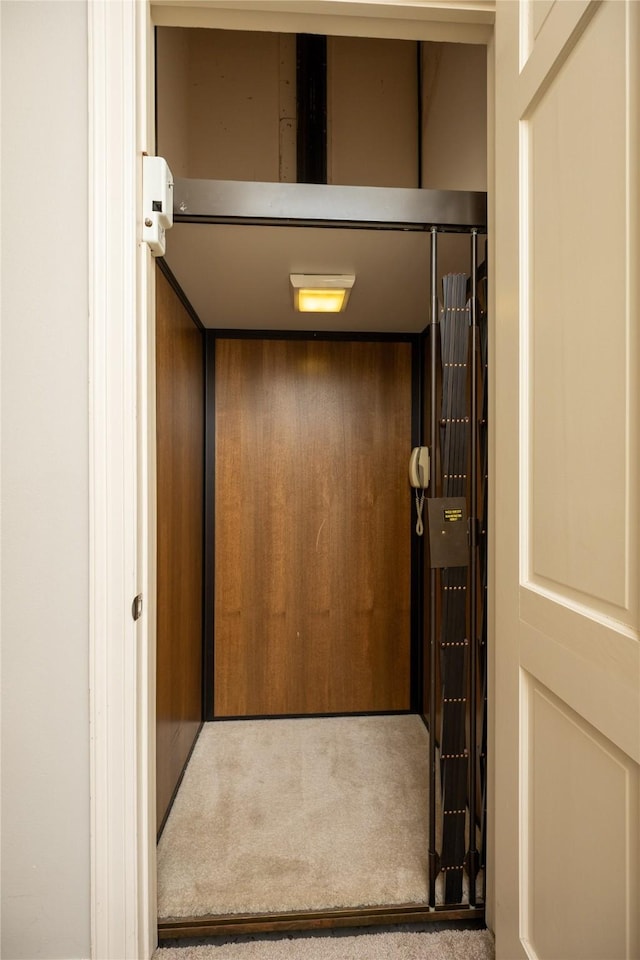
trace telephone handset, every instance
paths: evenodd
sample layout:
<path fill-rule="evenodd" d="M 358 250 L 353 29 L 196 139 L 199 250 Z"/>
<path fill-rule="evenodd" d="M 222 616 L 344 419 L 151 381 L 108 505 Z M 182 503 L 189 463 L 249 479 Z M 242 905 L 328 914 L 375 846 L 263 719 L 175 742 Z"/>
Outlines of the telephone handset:
<path fill-rule="evenodd" d="M 424 533 L 423 522 L 424 490 L 428 487 L 430 478 L 430 470 L 429 447 L 415 447 L 412 452 L 409 463 L 409 480 L 411 485 L 415 490 L 416 511 L 417 515 L 416 526 L 416 532 L 420 537 Z"/>
<path fill-rule="evenodd" d="M 409 478 L 411 486 L 418 489 L 424 489 L 429 486 L 430 474 L 429 447 L 417 447 L 412 450 L 409 465 Z"/>

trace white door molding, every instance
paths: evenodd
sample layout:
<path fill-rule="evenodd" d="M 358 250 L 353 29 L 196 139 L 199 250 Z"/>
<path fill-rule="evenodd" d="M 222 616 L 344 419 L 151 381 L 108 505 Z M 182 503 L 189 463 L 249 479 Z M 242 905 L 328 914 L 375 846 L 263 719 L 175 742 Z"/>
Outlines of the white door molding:
<path fill-rule="evenodd" d="M 494 0 L 446 0 L 336 0 L 241 0 L 197 0 L 196 4 L 183 0 L 152 0 L 154 23 L 159 26 L 304 33 L 364 37 L 376 37 L 487 45 L 491 40 L 495 13 Z"/>
<path fill-rule="evenodd" d="M 142 483 L 138 489 L 139 463 L 147 478 L 146 438 L 138 435 L 139 419 L 146 416 L 144 394 L 139 389 L 141 363 L 139 329 L 146 329 L 146 275 L 148 260 L 138 248 L 136 216 L 140 208 L 141 132 L 145 129 L 146 93 L 146 61 L 149 10 L 147 2 L 90 0 L 88 8 L 89 135 L 90 521 L 90 681 L 92 957 L 102 960 L 126 960 L 150 956 L 156 940 L 151 926 L 154 866 L 149 792 L 154 790 L 148 768 L 154 736 L 148 725 L 150 684 L 148 612 L 135 624 L 131 612 L 132 600 L 147 582 L 147 551 L 140 548 L 147 528 L 148 496 Z"/>

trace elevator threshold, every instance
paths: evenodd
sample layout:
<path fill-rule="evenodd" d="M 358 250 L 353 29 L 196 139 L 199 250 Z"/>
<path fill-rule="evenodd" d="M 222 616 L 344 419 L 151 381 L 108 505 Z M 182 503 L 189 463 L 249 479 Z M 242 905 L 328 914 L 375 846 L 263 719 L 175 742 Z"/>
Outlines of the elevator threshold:
<path fill-rule="evenodd" d="M 467 921 L 475 923 L 484 922 L 485 916 L 483 907 L 472 908 L 464 905 L 452 907 L 407 904 L 375 907 L 352 908 L 340 910 L 296 911 L 278 913 L 214 915 L 187 918 L 163 919 L 158 920 L 158 938 L 160 942 L 182 938 L 192 938 L 294 931 L 306 931 L 418 923 L 433 922 L 439 923 Z"/>
<path fill-rule="evenodd" d="M 482 918 L 482 910 L 462 905 L 428 907 L 428 734 L 421 719 L 415 714 L 216 722 L 204 724 L 158 846 L 158 880 L 159 934 L 162 939 L 185 936 L 415 922 Z"/>

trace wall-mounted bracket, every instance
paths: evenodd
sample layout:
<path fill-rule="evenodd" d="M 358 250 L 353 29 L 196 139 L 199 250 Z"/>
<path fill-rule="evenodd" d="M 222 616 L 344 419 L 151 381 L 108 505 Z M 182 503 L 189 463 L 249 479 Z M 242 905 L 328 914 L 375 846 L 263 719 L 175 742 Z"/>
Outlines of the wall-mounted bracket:
<path fill-rule="evenodd" d="M 165 231 L 173 226 L 173 178 L 170 168 L 162 157 L 143 156 L 143 219 L 142 240 L 148 244 L 153 256 L 163 256 L 166 250 Z"/>

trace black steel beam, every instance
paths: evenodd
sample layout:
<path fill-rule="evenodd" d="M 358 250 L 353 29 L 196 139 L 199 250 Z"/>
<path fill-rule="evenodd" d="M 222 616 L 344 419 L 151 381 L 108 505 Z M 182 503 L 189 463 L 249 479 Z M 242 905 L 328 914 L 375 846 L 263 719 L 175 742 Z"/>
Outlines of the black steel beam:
<path fill-rule="evenodd" d="M 297 65 L 296 77 L 297 125 L 297 182 L 302 183 L 327 184 L 327 45 L 326 36 L 299 34 L 296 43 Z"/>
<path fill-rule="evenodd" d="M 176 179 L 174 183 L 174 222 L 236 223 L 414 230 L 428 230 L 434 226 L 445 232 L 468 232 L 471 228 L 486 229 L 487 211 L 486 192 L 444 191 L 410 188 L 392 188 L 293 183 L 272 183 L 239 181 Z"/>

